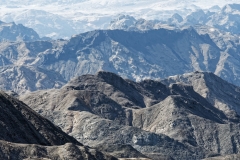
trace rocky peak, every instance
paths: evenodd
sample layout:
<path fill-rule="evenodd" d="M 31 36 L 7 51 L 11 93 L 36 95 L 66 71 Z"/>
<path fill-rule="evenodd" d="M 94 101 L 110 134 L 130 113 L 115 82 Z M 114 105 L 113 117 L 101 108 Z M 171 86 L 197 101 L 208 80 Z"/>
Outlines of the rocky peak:
<path fill-rule="evenodd" d="M 135 24 L 137 21 L 134 17 L 127 15 L 119 15 L 118 17 L 110 22 L 109 29 L 127 29 Z"/>
<path fill-rule="evenodd" d="M 14 22 L 8 23 L 1 22 L 0 25 L 0 41 L 32 41 L 41 40 L 41 38 L 39 36 L 33 29 L 29 28 L 26 27 L 21 24 L 15 24 Z"/>
<path fill-rule="evenodd" d="M 222 9 L 221 12 L 226 13 L 231 13 L 235 11 L 240 11 L 240 4 L 229 4 L 225 5 Z"/>
<path fill-rule="evenodd" d="M 184 20 L 183 19 L 182 16 L 177 13 L 176 13 L 172 15 L 171 20 L 171 21 L 177 23 L 175 22 L 180 23 Z"/>
<path fill-rule="evenodd" d="M 195 92 L 196 92 L 208 100 L 208 102 L 225 113 L 230 119 L 234 120 L 234 119 L 238 120 L 238 116 L 233 114 L 235 113 L 234 112 L 240 115 L 240 108 L 238 107 L 239 103 L 238 100 L 240 97 L 240 88 L 236 86 L 231 84 L 215 75 L 213 73 L 207 72 L 195 72 L 193 73 L 185 74 L 177 76 L 169 77 L 168 79 L 161 81 L 165 84 L 175 83 L 179 82 L 187 84 L 192 85 Z"/>

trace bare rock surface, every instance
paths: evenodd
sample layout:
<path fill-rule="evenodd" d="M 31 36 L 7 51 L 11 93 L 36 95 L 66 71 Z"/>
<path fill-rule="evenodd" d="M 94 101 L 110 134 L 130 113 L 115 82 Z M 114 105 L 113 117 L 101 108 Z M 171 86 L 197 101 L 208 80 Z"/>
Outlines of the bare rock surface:
<path fill-rule="evenodd" d="M 95 75 L 83 75 L 72 80 L 60 89 L 38 91 L 20 96 L 20 99 L 26 103 L 39 113 L 46 117 L 60 127 L 67 133 L 74 137 L 82 143 L 94 147 L 98 147 L 102 145 L 107 145 L 102 149 L 116 156 L 126 158 L 128 157 L 135 158 L 137 152 L 133 151 L 122 155 L 117 153 L 117 146 L 116 152 L 109 150 L 109 146 L 114 145 L 129 145 L 142 154 L 148 157 L 155 159 L 158 157 L 178 159 L 199 159 L 209 157 L 213 155 L 224 155 L 238 153 L 240 145 L 238 139 L 240 126 L 239 124 L 240 120 L 238 110 L 238 103 L 235 99 L 235 96 L 240 96 L 237 87 L 225 81 L 211 73 L 201 72 L 192 73 L 180 76 L 170 77 L 163 81 L 145 80 L 141 82 L 134 82 L 120 77 L 113 73 L 100 71 Z M 221 106 L 216 105 L 212 100 L 213 96 L 230 106 L 228 110 L 224 110 Z M 211 97 L 205 95 L 206 91 L 212 95 Z M 230 92 L 234 93 L 234 97 L 229 95 Z"/>
<path fill-rule="evenodd" d="M 81 146 L 72 144 L 73 143 L 67 143 L 63 145 L 57 146 L 45 146 L 34 144 L 24 144 L 12 143 L 4 141 L 0 141 L 0 158 L 3 159 L 25 160 L 56 160 L 68 159 L 75 160 L 116 160 L 116 158 L 104 154 L 94 149 L 92 149 L 88 147 Z"/>
<path fill-rule="evenodd" d="M 36 67 L 28 66 L 21 65 L 23 66 L 10 66 L 0 67 L 0 83 L 1 81 L 0 87 L 2 90 L 7 91 L 13 90 L 18 94 L 22 94 L 22 93 L 34 91 L 44 89 L 61 88 L 66 82 L 63 78 L 59 73 L 53 71 L 40 68 Z"/>
<path fill-rule="evenodd" d="M 17 67 L 22 66 L 29 67 L 31 71 L 34 71 L 36 75 L 42 75 L 42 72 L 49 77 L 48 81 L 54 81 L 53 74 L 60 78 L 56 80 L 64 79 L 60 82 L 68 81 L 77 76 L 88 74 L 94 74 L 102 70 L 112 72 L 135 81 L 140 81 L 144 79 L 152 79 L 165 78 L 169 76 L 195 71 L 210 71 L 230 82 L 238 85 L 239 81 L 239 55 L 238 51 L 239 45 L 239 37 L 236 36 L 215 32 L 208 33 L 210 29 L 201 29 L 197 32 L 192 26 L 181 30 L 169 29 L 160 29 L 141 32 L 134 31 L 112 30 L 99 30 L 88 32 L 73 36 L 68 40 L 41 41 L 27 42 L 6 42 L 0 43 L 0 66 L 1 68 L 0 73 L 4 73 L 5 67 L 12 68 L 15 72 L 14 76 L 18 78 L 18 75 L 21 75 L 21 70 L 16 70 Z M 38 84 L 39 80 L 37 77 L 33 84 L 29 83 L 25 88 L 10 86 L 10 90 L 20 93 L 41 89 L 58 88 L 51 84 L 49 86 L 42 84 Z M 11 83 L 18 84 L 10 77 L 5 78 Z M 19 79 L 27 79 L 28 75 L 24 75 Z M 2 87 L 9 88 L 9 86 L 0 86 Z M 11 73 L 9 68 L 7 72 Z M 220 33 L 222 36 L 218 38 Z M 35 87 L 40 85 L 43 87 Z M 15 88 L 22 88 L 18 90 Z"/>
<path fill-rule="evenodd" d="M 130 145 L 120 144 L 110 144 L 106 145 L 101 145 L 94 147 L 97 149 L 108 153 L 115 156 L 116 157 L 122 157 L 122 159 L 124 159 L 123 157 L 133 157 L 137 159 L 148 159 L 147 157 L 135 149 Z"/>
<path fill-rule="evenodd" d="M 53 159 L 57 160 L 64 159 L 82 160 L 87 159 L 95 160 L 116 159 L 116 158 L 107 155 L 94 149 L 84 146 L 75 139 L 65 133 L 58 127 L 45 118 L 38 114 L 22 102 L 11 96 L 3 92 L 0 92 L 0 155 L 0 159 L 12 159 L 16 160 L 29 159 Z"/>
<path fill-rule="evenodd" d="M 239 106 L 240 104 L 239 100 L 240 92 L 240 88 L 223 80 L 217 76 L 212 73 L 204 72 L 194 72 L 196 73 L 191 73 L 180 75 L 172 76 L 167 79 L 160 81 L 166 85 L 170 85 L 172 83 L 177 83 L 179 82 L 193 86 L 194 91 L 201 95 L 203 97 L 210 103 L 215 107 L 221 110 L 227 115 L 229 119 L 238 119 L 240 114 L 240 110 Z"/>
<path fill-rule="evenodd" d="M 134 31 L 112 30 L 99 30 L 88 32 L 73 36 L 68 40 L 58 39 L 60 40 L 25 42 L 4 42 L 0 43 L 0 75 L 6 78 L 0 79 L 1 84 L 0 88 L 6 90 L 12 90 L 18 93 L 22 93 L 42 89 L 59 88 L 74 77 L 86 74 L 94 74 L 102 70 L 112 72 L 121 75 L 122 77 L 137 81 L 141 81 L 145 79 L 162 79 L 174 75 L 195 71 L 210 71 L 231 83 L 239 85 L 239 44 L 239 37 L 217 29 L 205 26 L 194 27 L 188 27 L 181 30 L 171 29 L 160 29 L 141 32 Z M 31 73 L 27 75 L 26 70 Z M 31 82 L 26 81 L 31 78 Z"/>
<path fill-rule="evenodd" d="M 239 160 L 240 159 L 240 155 L 238 154 L 233 154 L 229 155 L 223 156 L 219 156 L 207 158 L 203 159 L 205 160 Z"/>
<path fill-rule="evenodd" d="M 8 95 L 1 91 L 0 95 L 0 99 L 1 103 L 0 107 L 1 111 L 1 119 L 0 132 L 1 130 L 0 139 L 3 140 L 18 143 L 34 144 L 51 145 L 60 145 L 69 142 L 81 145 L 75 139 L 69 136 L 61 130 L 61 129 L 54 125 L 48 120 L 44 118 L 36 113 L 25 104 L 12 97 Z"/>
<path fill-rule="evenodd" d="M 42 40 L 36 32 L 31 28 L 26 27 L 21 24 L 15 24 L 14 22 L 8 23 L 7 23 L 0 21 L 0 41 L 33 41 Z M 50 39 L 49 37 L 48 39 Z"/>

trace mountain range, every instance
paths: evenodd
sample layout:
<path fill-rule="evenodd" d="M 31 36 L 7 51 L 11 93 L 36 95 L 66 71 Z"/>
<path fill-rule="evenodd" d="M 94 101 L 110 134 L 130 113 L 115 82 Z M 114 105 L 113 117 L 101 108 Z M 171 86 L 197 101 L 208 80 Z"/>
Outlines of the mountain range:
<path fill-rule="evenodd" d="M 0 74 L 3 75 L 1 79 L 1 89 L 6 90 L 12 90 L 19 93 L 41 89 L 59 88 L 74 77 L 85 74 L 94 74 L 101 70 L 113 72 L 122 76 L 136 81 L 140 81 L 144 79 L 161 79 L 178 74 L 182 74 L 194 71 L 208 71 L 212 72 L 233 84 L 239 85 L 239 37 L 220 30 L 205 26 L 196 26 L 195 28 L 191 27 L 180 30 L 172 29 L 162 29 L 143 31 L 99 30 L 88 32 L 74 36 L 69 40 L 63 40 L 63 39 L 48 41 L 20 42 L 6 42 L 0 43 L 1 60 L 0 61 Z"/>
<path fill-rule="evenodd" d="M 240 6 L 238 0 L 227 1 L 223 0 L 202 1 L 188 0 L 181 1 L 173 0 L 166 1 L 146 0 L 138 1 L 78 0 L 56 0 L 30 1 L 2 0 L 0 6 L 0 91 L 0 115 L 0 159 L 64 159 L 119 160 L 138 159 L 142 160 L 207 159 L 239 159 L 240 151 L 239 129 L 240 115 L 240 54 L 240 39 L 239 34 Z"/>
<path fill-rule="evenodd" d="M 22 24 L 35 30 L 42 37 L 49 37 L 54 39 L 65 38 L 70 38 L 72 34 L 77 34 L 93 30 L 102 29 L 107 29 L 111 20 L 120 14 L 126 14 L 134 17 L 138 19 L 143 18 L 147 20 L 158 20 L 165 23 L 168 18 L 175 14 L 179 14 L 189 23 L 201 23 L 206 24 L 201 20 L 213 19 L 207 24 L 221 27 L 228 30 L 236 30 L 237 22 L 239 18 L 235 18 L 237 8 L 233 6 L 234 14 L 230 13 L 228 9 L 224 12 L 225 8 L 228 8 L 227 3 L 239 3 L 238 0 L 231 0 L 231 2 L 223 0 L 215 0 L 210 2 L 205 0 L 199 1 L 189 0 L 179 1 L 173 0 L 165 1 L 163 0 L 159 1 L 153 0 L 131 1 L 112 1 L 106 0 L 102 1 L 92 0 L 77 1 L 73 0 L 69 1 L 61 0 L 28 1 L 28 0 L 19 2 L 12 0 L 7 1 L 1 1 L 0 4 L 1 11 L 0 16 L 0 20 L 7 22 L 14 22 L 17 24 Z M 196 16 L 202 19 L 198 22 L 195 20 Z M 227 19 L 233 23 L 227 23 Z M 223 11 L 219 11 L 221 7 Z M 204 11 L 197 11 L 202 9 Z"/>
<path fill-rule="evenodd" d="M 40 114 L 46 117 L 80 142 L 118 157 L 128 157 L 140 155 L 144 155 L 153 159 L 163 158 L 182 159 L 200 159 L 215 156 L 233 154 L 239 153 L 239 148 L 240 144 L 238 140 L 239 134 L 239 107 L 240 88 L 225 81 L 211 73 L 205 72 L 197 72 L 171 77 L 162 81 L 147 80 L 136 82 L 126 79 L 124 79 L 113 73 L 101 71 L 94 75 L 83 75 L 72 80 L 60 89 L 43 90 L 25 94 L 18 98 L 27 104 Z M 128 151 L 118 155 L 114 149 L 120 147 L 132 146 Z M 136 150 L 141 153 L 136 154 Z"/>
<path fill-rule="evenodd" d="M 154 19 L 155 20 L 142 19 L 144 18 L 137 19 L 132 16 L 128 15 L 120 15 L 116 18 L 110 22 L 109 29 L 133 30 L 137 31 L 138 30 L 147 30 L 163 28 L 183 28 L 187 26 L 204 25 L 226 32 L 230 32 L 232 34 L 237 34 L 237 36 L 240 32 L 239 24 L 238 22 L 240 18 L 240 4 L 230 4 L 226 5 L 222 8 L 217 11 L 205 11 L 202 9 L 198 9 L 192 12 L 186 16 L 181 16 L 180 14 L 176 13 L 172 15 L 172 17 L 165 21 Z"/>

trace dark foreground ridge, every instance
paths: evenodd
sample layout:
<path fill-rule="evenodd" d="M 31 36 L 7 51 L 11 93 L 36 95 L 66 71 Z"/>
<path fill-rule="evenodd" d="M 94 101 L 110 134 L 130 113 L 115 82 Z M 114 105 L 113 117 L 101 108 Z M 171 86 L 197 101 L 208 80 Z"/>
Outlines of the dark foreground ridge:
<path fill-rule="evenodd" d="M 3 92 L 0 92 L 0 155 L 0 159 L 9 159 L 18 160 L 29 158 L 29 159 L 36 158 L 63 159 L 114 159 L 113 157 L 105 155 L 102 153 L 93 149 L 84 146 L 72 137 L 63 132 L 61 129 L 53 124 L 48 120 L 44 118 L 35 112 L 24 103 L 10 96 Z"/>
<path fill-rule="evenodd" d="M 62 145 L 68 142 L 75 143 L 73 144 L 82 145 L 73 138 L 69 136 L 65 133 L 59 128 L 53 124 L 48 120 L 36 113 L 26 105 L 20 101 L 8 95 L 3 92 L 0 92 L 0 111 L 1 109 L 0 115 L 1 121 L 0 130 L 1 134 L 0 135 L 0 139 L 3 140 L 16 143 L 34 144 L 47 145 Z"/>

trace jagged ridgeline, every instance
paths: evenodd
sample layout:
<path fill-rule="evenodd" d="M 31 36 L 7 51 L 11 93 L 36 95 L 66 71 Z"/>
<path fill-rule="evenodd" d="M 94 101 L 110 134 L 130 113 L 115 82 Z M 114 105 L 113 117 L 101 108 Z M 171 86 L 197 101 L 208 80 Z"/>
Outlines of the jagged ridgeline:
<path fill-rule="evenodd" d="M 100 152 L 85 146 L 84 146 L 75 139 L 65 133 L 58 127 L 45 118 L 44 118 L 35 112 L 25 104 L 15 98 L 10 96 L 3 92 L 0 92 L 0 159 L 11 159 L 15 160 L 30 159 L 73 159 L 77 160 L 82 159 L 115 159 L 114 157 L 106 155 Z"/>
<path fill-rule="evenodd" d="M 138 81 L 148 78 L 154 79 L 163 78 L 174 75 L 199 70 L 213 72 L 229 82 L 239 85 L 239 55 L 238 51 L 239 45 L 238 36 L 228 36 L 225 33 L 221 39 L 217 34 L 223 32 L 217 31 L 208 35 L 208 28 L 198 27 L 196 30 L 191 27 L 183 30 L 175 30 L 161 29 L 142 32 L 115 30 L 99 30 L 85 33 L 74 36 L 69 40 L 44 41 L 26 42 L 8 42 L 0 43 L 1 60 L 0 63 L 0 79 L 1 89 L 8 90 L 13 90 L 18 93 L 22 93 L 42 89 L 59 88 L 69 80 L 79 75 L 88 74 L 94 74 L 101 70 L 109 71 L 130 79 Z M 232 46 L 232 41 L 236 42 Z"/>
<path fill-rule="evenodd" d="M 215 6 L 207 10 L 201 10 L 194 6 L 190 6 L 198 10 L 190 11 L 184 10 L 190 14 L 183 16 L 180 11 L 165 21 L 140 19 L 125 15 L 121 15 L 110 23 L 110 30 L 96 30 L 74 35 L 70 39 L 66 38 L 70 34 L 80 33 L 78 26 L 84 26 L 76 19 L 74 24 L 63 17 L 41 10 L 36 10 L 38 5 L 52 4 L 60 6 L 70 2 L 46 0 L 35 5 L 36 9 L 20 11 L 5 15 L 1 13 L 6 19 L 20 13 L 15 19 L 21 21 L 23 17 L 28 19 L 25 23 L 36 28 L 39 32 L 40 36 L 32 29 L 16 23 L 5 23 L 0 20 L 0 89 L 7 92 L 0 92 L 0 159 L 99 159 L 126 159 L 130 158 L 145 159 L 187 159 L 239 159 L 240 142 L 239 137 L 240 107 L 240 64 L 239 51 L 240 47 L 239 28 L 240 4 L 231 4 L 223 7 Z M 62 36 L 67 39 L 52 40 L 49 38 L 39 38 L 45 35 L 55 38 Z M 81 17 L 86 13 L 77 13 L 73 17 Z M 93 27 L 94 20 L 88 23 L 89 28 Z M 33 4 L 33 1 L 26 0 L 24 3 Z M 0 3 L 9 4 L 13 2 L 5 1 Z M 98 17 L 99 25 L 103 17 Z M 71 0 L 71 3 L 77 3 L 77 0 Z M 86 4 L 91 1 L 80 1 Z M 108 5 L 119 3 L 114 1 Z M 16 2 L 19 6 L 23 2 Z M 80 10 L 79 5 L 74 6 Z"/>
<path fill-rule="evenodd" d="M 50 38 L 40 38 L 36 31 L 35 31 L 31 28 L 26 27 L 21 24 L 15 24 L 14 22 L 8 23 L 7 23 L 0 21 L 0 42 L 17 41 L 33 41 L 46 40 L 50 40 Z"/>
<path fill-rule="evenodd" d="M 77 34 L 93 30 L 104 29 L 137 29 L 144 30 L 155 29 L 170 25 L 180 27 L 184 25 L 206 24 L 210 26 L 236 34 L 239 34 L 239 0 L 233 0 L 229 1 L 223 0 L 214 0 L 210 2 L 207 0 L 196 1 L 188 0 L 181 1 L 171 0 L 166 1 L 164 0 L 142 0 L 144 1 L 134 0 L 130 1 L 124 0 L 120 1 L 116 0 L 107 0 L 103 1 L 91 0 L 40 0 L 24 0 L 20 1 L 14 0 L 0 0 L 1 12 L 0 18 L 2 21 L 20 23 L 35 30 L 42 37 L 46 36 L 55 39 L 70 37 L 74 34 Z M 125 17 L 121 16 L 126 13 Z M 132 16 L 135 18 L 128 18 Z"/>
<path fill-rule="evenodd" d="M 165 28 L 180 28 L 188 26 L 202 25 L 204 26 L 206 25 L 214 30 L 208 32 L 214 32 L 215 29 L 224 31 L 229 32 L 232 34 L 239 34 L 240 30 L 239 26 L 239 22 L 240 14 L 239 15 L 240 8 L 240 4 L 234 3 L 236 4 L 227 4 L 221 8 L 216 5 L 211 8 L 207 9 L 195 9 L 186 15 L 183 13 L 178 14 L 179 12 L 174 13 L 171 17 L 166 20 L 154 19 L 155 20 L 142 19 L 144 18 L 137 19 L 133 16 L 121 14 L 110 22 L 109 29 L 133 30 L 138 31 L 145 31 L 154 29 Z"/>
<path fill-rule="evenodd" d="M 75 138 L 81 143 L 108 153 L 118 157 L 148 157 L 156 160 L 160 157 L 164 159 L 200 159 L 219 155 L 238 154 L 238 147 L 239 125 L 240 119 L 238 105 L 239 107 L 240 88 L 229 83 L 209 72 L 197 72 L 170 77 L 162 81 L 146 80 L 139 82 L 135 82 L 121 77 L 113 73 L 100 71 L 95 75 L 84 75 L 73 79 L 60 89 L 38 91 L 20 96 L 21 100 L 30 106 L 36 111 L 56 124 L 67 133 Z"/>

